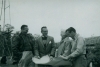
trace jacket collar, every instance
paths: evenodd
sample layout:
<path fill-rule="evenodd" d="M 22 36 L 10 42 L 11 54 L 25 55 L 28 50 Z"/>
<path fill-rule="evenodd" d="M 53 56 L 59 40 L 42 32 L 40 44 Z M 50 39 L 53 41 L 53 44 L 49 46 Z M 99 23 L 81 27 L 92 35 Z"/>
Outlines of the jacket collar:
<path fill-rule="evenodd" d="M 75 33 L 77 34 L 75 35 L 73 40 L 76 41 L 78 39 L 79 35 L 80 34 Z"/>

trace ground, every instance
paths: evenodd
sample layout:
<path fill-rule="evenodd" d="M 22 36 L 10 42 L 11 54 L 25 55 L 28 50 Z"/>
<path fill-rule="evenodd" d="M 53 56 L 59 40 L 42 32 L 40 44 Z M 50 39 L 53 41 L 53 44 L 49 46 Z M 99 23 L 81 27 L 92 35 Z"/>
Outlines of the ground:
<path fill-rule="evenodd" d="M 1 64 L 0 62 L 0 67 L 17 67 L 17 65 L 15 65 L 9 64 L 12 62 L 8 59 L 6 63 L 8 64 Z M 1 56 L 0 59 L 1 61 Z"/>
<path fill-rule="evenodd" d="M 0 64 L 0 67 L 17 67 L 17 65 L 5 64 Z"/>

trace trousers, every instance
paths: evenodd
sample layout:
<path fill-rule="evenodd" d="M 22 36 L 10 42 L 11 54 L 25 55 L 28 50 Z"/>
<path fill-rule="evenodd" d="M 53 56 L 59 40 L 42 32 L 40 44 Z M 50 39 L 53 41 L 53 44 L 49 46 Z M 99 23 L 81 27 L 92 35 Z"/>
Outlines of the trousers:
<path fill-rule="evenodd" d="M 18 66 L 19 67 L 34 67 L 35 65 L 32 61 L 32 59 L 33 55 L 31 51 L 26 51 L 24 52 L 23 53 L 22 58 L 21 58 L 19 63 Z"/>
<path fill-rule="evenodd" d="M 82 55 L 80 56 L 79 56 L 76 58 L 75 59 L 73 62 L 73 66 L 71 67 L 87 67 L 87 60 L 85 56 L 86 55 Z"/>

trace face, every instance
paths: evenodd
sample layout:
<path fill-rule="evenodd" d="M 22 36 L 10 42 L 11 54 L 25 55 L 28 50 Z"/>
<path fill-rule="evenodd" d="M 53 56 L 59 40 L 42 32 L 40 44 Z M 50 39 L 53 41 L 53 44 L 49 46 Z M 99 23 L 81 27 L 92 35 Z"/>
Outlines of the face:
<path fill-rule="evenodd" d="M 64 31 L 61 31 L 61 34 L 60 34 L 63 40 L 64 39 L 66 38 L 66 35 Z"/>
<path fill-rule="evenodd" d="M 70 37 L 74 37 L 74 32 L 72 30 L 71 34 L 68 30 L 66 33 L 66 35 L 68 35 Z"/>
<path fill-rule="evenodd" d="M 73 30 L 70 34 L 70 37 L 74 37 L 75 32 L 74 34 Z"/>
<path fill-rule="evenodd" d="M 24 29 L 20 30 L 24 33 L 28 33 L 28 29 L 29 31 L 28 27 L 24 27 Z"/>
<path fill-rule="evenodd" d="M 62 39 L 65 39 L 66 37 L 66 35 L 61 35 Z"/>
<path fill-rule="evenodd" d="M 47 28 L 43 28 L 41 32 L 43 36 L 47 36 L 48 32 Z"/>
<path fill-rule="evenodd" d="M 65 31 L 66 36 L 70 37 L 70 34 L 68 30 L 66 33 Z"/>

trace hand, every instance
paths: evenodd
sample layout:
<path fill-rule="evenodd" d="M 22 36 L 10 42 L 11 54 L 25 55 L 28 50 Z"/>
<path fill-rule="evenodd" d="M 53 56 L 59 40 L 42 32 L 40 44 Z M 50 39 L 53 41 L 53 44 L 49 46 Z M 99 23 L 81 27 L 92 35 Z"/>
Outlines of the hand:
<path fill-rule="evenodd" d="M 69 58 L 67 55 L 66 57 L 61 55 L 59 57 L 65 60 L 68 60 Z"/>
<path fill-rule="evenodd" d="M 23 63 L 24 59 L 21 58 L 19 62 L 20 63 L 18 64 Z"/>
<path fill-rule="evenodd" d="M 36 56 L 34 57 L 40 59 L 40 56 Z"/>
<path fill-rule="evenodd" d="M 50 56 L 50 60 L 54 59 L 53 58 L 53 56 Z"/>
<path fill-rule="evenodd" d="M 21 58 L 18 64 L 18 67 L 21 67 L 24 62 L 24 59 Z"/>

